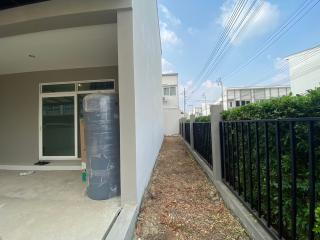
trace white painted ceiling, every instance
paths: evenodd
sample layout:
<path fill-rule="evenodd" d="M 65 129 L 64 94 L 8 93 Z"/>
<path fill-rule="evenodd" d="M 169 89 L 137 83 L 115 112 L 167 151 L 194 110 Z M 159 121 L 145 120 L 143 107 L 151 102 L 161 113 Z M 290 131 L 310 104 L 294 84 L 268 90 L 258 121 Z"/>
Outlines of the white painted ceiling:
<path fill-rule="evenodd" d="M 116 24 L 98 25 L 63 29 L 40 32 L 14 36 L 10 37 L 0 38 L 0 74 L 7 74 L 47 70 L 66 69 L 90 67 L 109 66 L 117 65 L 117 29 Z"/>

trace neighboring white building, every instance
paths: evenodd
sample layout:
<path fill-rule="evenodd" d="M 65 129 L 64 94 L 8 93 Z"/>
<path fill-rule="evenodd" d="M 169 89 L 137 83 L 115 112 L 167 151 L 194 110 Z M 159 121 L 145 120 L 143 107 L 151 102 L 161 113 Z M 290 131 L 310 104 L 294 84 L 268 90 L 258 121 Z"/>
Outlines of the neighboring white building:
<path fill-rule="evenodd" d="M 290 76 L 291 90 L 294 95 L 299 94 L 305 94 L 307 90 L 314 89 L 320 86 L 320 46 L 318 46 L 289 56 L 287 59 L 289 63 Z"/>
<path fill-rule="evenodd" d="M 207 103 L 201 103 L 201 114 L 202 116 L 206 116 L 210 115 L 210 107 L 211 105 L 215 105 L 216 104 L 209 102 L 205 102 Z"/>
<path fill-rule="evenodd" d="M 203 110 L 201 106 L 199 107 L 193 107 L 189 113 L 189 115 L 194 115 L 196 117 L 203 116 Z"/>
<path fill-rule="evenodd" d="M 270 87 L 246 87 L 240 88 L 242 87 L 232 88 L 225 88 L 224 93 L 224 97 L 223 101 L 225 110 L 241 106 L 247 105 L 247 104 L 256 102 L 272 98 L 275 98 L 288 95 L 290 94 L 290 87 L 288 86 L 274 86 Z"/>
<path fill-rule="evenodd" d="M 164 125 L 164 131 L 165 135 L 175 135 L 179 133 L 179 120 L 181 116 L 181 112 L 179 109 L 179 93 L 178 78 L 178 74 L 176 73 L 172 73 L 168 74 L 163 74 L 162 77 L 163 99 L 163 103 Z"/>

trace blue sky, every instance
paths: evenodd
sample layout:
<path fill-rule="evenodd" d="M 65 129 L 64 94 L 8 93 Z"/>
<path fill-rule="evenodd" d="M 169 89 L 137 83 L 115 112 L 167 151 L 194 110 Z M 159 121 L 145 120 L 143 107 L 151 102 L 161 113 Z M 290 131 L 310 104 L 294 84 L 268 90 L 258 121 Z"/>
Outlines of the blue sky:
<path fill-rule="evenodd" d="M 209 56 L 223 30 L 227 20 L 234 7 L 236 0 L 158 0 L 163 54 L 162 62 L 163 66 L 163 72 L 178 72 L 180 80 L 180 94 L 184 87 L 187 89 L 187 96 L 190 96 L 187 104 L 187 108 L 198 105 L 204 98 L 204 93 L 210 103 L 218 100 L 221 92 L 215 81 L 221 76 L 225 86 L 229 87 L 259 85 L 282 85 L 289 84 L 287 71 L 282 68 L 287 63 L 282 59 L 291 54 L 320 44 L 320 3 L 278 41 L 246 68 L 231 77 L 227 75 L 245 62 L 264 46 L 265 40 L 273 34 L 306 0 L 288 0 L 284 1 L 266 0 L 254 20 L 250 22 L 248 28 L 237 39 L 233 40 L 231 46 L 212 74 L 198 83 L 196 78 Z M 318 0 L 308 0 L 314 3 Z M 195 89 L 199 90 L 190 94 Z M 196 88 L 197 84 L 201 87 Z"/>

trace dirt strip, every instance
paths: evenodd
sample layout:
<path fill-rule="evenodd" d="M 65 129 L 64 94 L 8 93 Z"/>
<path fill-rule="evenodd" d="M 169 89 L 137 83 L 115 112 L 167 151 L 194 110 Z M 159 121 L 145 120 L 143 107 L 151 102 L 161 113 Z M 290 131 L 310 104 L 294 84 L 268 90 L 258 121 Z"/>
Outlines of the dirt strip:
<path fill-rule="evenodd" d="M 167 137 L 165 140 L 159 156 L 157 165 L 153 174 L 150 187 L 144 199 L 138 219 L 136 231 L 137 239 L 146 240 L 206 240 L 249 239 L 244 229 L 239 222 L 230 212 L 225 206 L 222 200 L 219 196 L 214 186 L 207 178 L 190 154 L 182 141 L 179 137 Z"/>

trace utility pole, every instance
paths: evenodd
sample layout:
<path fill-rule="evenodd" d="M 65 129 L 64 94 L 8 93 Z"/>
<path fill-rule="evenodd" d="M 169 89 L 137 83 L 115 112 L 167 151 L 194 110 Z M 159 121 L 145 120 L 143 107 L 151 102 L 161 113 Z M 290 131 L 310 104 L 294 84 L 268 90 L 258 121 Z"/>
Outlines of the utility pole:
<path fill-rule="evenodd" d="M 207 117 L 207 104 L 206 95 L 207 94 L 203 93 L 205 104 L 205 114 Z"/>
<path fill-rule="evenodd" d="M 217 81 L 218 86 L 222 87 L 221 88 L 221 94 L 222 108 L 224 107 L 224 90 L 223 83 L 221 79 L 221 77 L 219 77 Z"/>
<path fill-rule="evenodd" d="M 189 108 L 191 108 L 191 114 L 194 114 L 193 109 L 194 111 L 194 105 L 192 104 L 193 105 L 188 105 Z"/>

